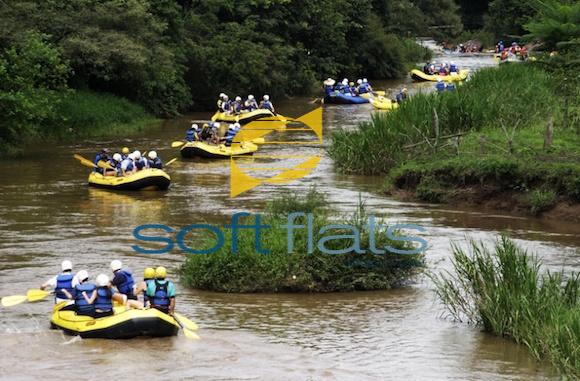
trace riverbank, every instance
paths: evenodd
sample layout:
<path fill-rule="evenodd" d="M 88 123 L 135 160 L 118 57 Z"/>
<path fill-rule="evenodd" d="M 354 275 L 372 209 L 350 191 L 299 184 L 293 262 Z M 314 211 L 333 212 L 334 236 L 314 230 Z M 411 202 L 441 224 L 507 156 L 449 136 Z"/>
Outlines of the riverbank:
<path fill-rule="evenodd" d="M 580 136 L 576 122 L 568 118 L 575 113 L 563 108 L 564 101 L 557 95 L 556 84 L 548 74 L 532 65 L 521 64 L 481 70 L 455 92 L 420 94 L 413 97 L 397 110 L 386 114 L 376 114 L 370 123 L 362 123 L 357 131 L 341 131 L 334 135 L 329 152 L 341 171 L 386 176 L 385 192 L 400 197 L 434 203 L 462 203 L 480 205 L 532 215 L 552 215 L 571 221 L 578 221 L 577 209 L 580 198 Z"/>

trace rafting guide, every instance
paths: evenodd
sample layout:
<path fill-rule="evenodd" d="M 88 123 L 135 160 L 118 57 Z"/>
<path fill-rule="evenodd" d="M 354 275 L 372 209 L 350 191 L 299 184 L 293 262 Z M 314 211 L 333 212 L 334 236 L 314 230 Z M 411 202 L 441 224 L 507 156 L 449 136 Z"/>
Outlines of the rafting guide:
<path fill-rule="evenodd" d="M 178 230 L 163 224 L 144 224 L 136 227 L 133 231 L 133 236 L 139 243 L 132 246 L 133 250 L 142 254 L 165 254 L 170 252 L 177 246 L 180 251 L 187 254 L 212 254 L 221 249 L 226 243 L 224 231 L 221 227 L 207 224 L 190 224 Z M 295 212 L 288 215 L 286 224 L 277 227 L 287 231 L 287 249 L 289 254 L 298 251 L 306 250 L 308 254 L 312 254 L 316 248 L 324 254 L 345 254 L 354 252 L 358 254 L 362 254 L 368 251 L 361 249 L 361 231 L 357 226 L 345 224 L 335 224 L 327 225 L 315 232 L 313 226 L 315 216 L 311 213 Z M 370 253 L 377 255 L 389 253 L 396 254 L 410 255 L 423 253 L 427 249 L 428 243 L 423 237 L 403 234 L 403 230 L 413 230 L 424 234 L 427 230 L 419 225 L 409 224 L 394 224 L 389 226 L 377 223 L 375 216 L 368 216 L 365 227 L 370 236 Z M 271 251 L 263 247 L 261 239 L 263 231 L 275 227 L 262 223 L 262 215 L 244 212 L 232 214 L 230 224 L 225 224 L 224 229 L 231 229 L 231 254 L 236 254 L 238 250 L 238 235 L 243 231 L 254 230 L 254 248 L 257 253 L 268 255 Z M 214 246 L 209 248 L 194 248 L 194 240 L 190 237 L 190 233 L 197 232 L 210 232 L 215 238 Z M 383 230 L 389 240 L 409 245 L 403 249 L 388 246 L 380 248 L 376 247 L 376 237 Z M 296 247 L 294 239 L 296 231 L 305 229 L 307 233 L 307 247 Z M 347 240 L 352 244 L 344 249 L 336 250 L 327 248 L 327 243 L 338 240 Z M 163 244 L 163 248 L 147 248 L 140 246 L 141 242 Z M 241 223 L 240 217 L 253 217 L 253 223 Z M 299 217 L 303 222 L 297 223 Z M 164 231 L 164 235 L 159 234 Z"/>

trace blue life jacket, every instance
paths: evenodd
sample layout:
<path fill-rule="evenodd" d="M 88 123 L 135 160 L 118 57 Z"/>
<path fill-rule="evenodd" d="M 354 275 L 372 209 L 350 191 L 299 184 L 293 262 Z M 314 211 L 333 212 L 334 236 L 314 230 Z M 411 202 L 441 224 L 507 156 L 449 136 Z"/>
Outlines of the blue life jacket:
<path fill-rule="evenodd" d="M 87 292 L 86 293 L 89 298 L 96 287 L 94 284 L 88 283 L 84 283 L 76 286 L 75 291 L 75 305 L 78 312 L 85 314 L 94 312 L 94 305 L 87 303 L 83 295 L 83 292 Z"/>
<path fill-rule="evenodd" d="M 224 101 L 222 104 L 222 110 L 225 112 L 231 110 L 231 105 L 230 101 Z"/>
<path fill-rule="evenodd" d="M 444 91 L 446 86 L 445 87 L 445 83 L 441 82 L 437 82 L 437 85 L 436 83 L 435 87 L 438 92 L 440 92 Z"/>
<path fill-rule="evenodd" d="M 405 98 L 404 94 L 401 92 L 400 92 L 396 95 L 395 100 L 398 102 L 396 103 L 401 103 Z"/>
<path fill-rule="evenodd" d="M 111 290 L 107 287 L 97 287 L 97 296 L 95 300 L 93 305 L 95 309 L 98 309 L 104 311 L 111 311 L 113 308 L 112 296 L 113 294 Z"/>
<path fill-rule="evenodd" d="M 335 91 L 342 92 L 344 89 L 344 85 L 341 83 L 337 83 L 334 88 Z"/>
<path fill-rule="evenodd" d="M 67 296 L 60 290 L 64 289 L 68 291 L 71 295 L 75 296 L 75 291 L 72 285 L 72 281 L 74 277 L 71 273 L 64 273 L 58 275 L 56 279 L 56 286 L 54 291 L 55 293 L 55 297 L 61 299 L 67 299 Z"/>
<path fill-rule="evenodd" d="M 238 131 L 234 129 L 228 129 L 224 137 L 226 144 L 227 145 L 231 145 L 232 142 Z"/>
<path fill-rule="evenodd" d="M 151 304 L 155 306 L 166 307 L 170 305 L 170 299 L 168 295 L 168 291 L 169 281 L 163 281 L 163 283 L 157 280 L 154 280 L 155 286 L 155 291 L 154 296 L 150 298 Z"/>
<path fill-rule="evenodd" d="M 369 88 L 368 87 L 368 83 L 362 83 L 359 87 L 358 91 L 360 95 L 361 94 L 367 93 Z"/>
<path fill-rule="evenodd" d="M 454 64 L 453 63 L 450 67 L 450 72 L 458 72 L 458 69 L 456 65 Z"/>
<path fill-rule="evenodd" d="M 455 85 L 451 83 L 449 83 L 448 85 L 447 83 L 446 90 L 450 91 L 454 91 L 455 89 Z"/>
<path fill-rule="evenodd" d="M 95 156 L 94 163 L 96 165 L 97 165 L 99 161 L 108 159 L 107 158 L 106 155 L 101 155 L 103 154 L 99 153 Z M 95 167 L 94 170 L 94 172 L 103 173 L 103 169 L 99 167 Z"/>
<path fill-rule="evenodd" d="M 333 91 L 333 87 L 331 86 L 324 86 L 325 95 L 328 96 L 330 96 Z"/>
<path fill-rule="evenodd" d="M 197 141 L 196 140 L 196 130 L 195 130 L 191 128 L 187 130 L 186 135 L 186 141 L 191 142 Z"/>
<path fill-rule="evenodd" d="M 128 161 L 128 163 L 125 170 L 126 171 L 128 172 L 133 170 L 134 169 L 134 165 L 132 160 L 128 159 L 127 159 L 123 161 Z M 123 165 L 121 162 L 121 166 Z"/>
<path fill-rule="evenodd" d="M 134 281 L 132 275 L 129 271 L 122 269 L 115 273 L 115 275 L 116 275 L 120 274 L 124 276 L 125 280 L 124 282 L 116 286 L 120 293 L 127 295 L 133 295 L 133 291 Z"/>
<path fill-rule="evenodd" d="M 161 169 L 163 168 L 163 164 L 162 160 L 158 157 L 157 157 L 153 160 L 149 160 L 149 167 L 152 168 Z"/>
<path fill-rule="evenodd" d="M 257 109 L 258 107 L 257 103 L 256 103 L 255 99 L 251 100 L 248 100 L 244 103 L 245 107 L 248 111 L 252 111 Z"/>
<path fill-rule="evenodd" d="M 135 161 L 135 165 L 137 169 L 137 170 L 141 170 L 145 168 L 146 166 L 146 162 L 143 157 L 140 159 Z"/>
<path fill-rule="evenodd" d="M 357 93 L 357 88 L 355 86 L 351 86 L 350 88 L 349 86 L 349 90 L 352 95 L 356 95 Z"/>
<path fill-rule="evenodd" d="M 237 101 L 236 100 L 233 104 L 233 111 L 237 113 L 240 113 L 242 110 L 242 103 Z"/>
<path fill-rule="evenodd" d="M 265 99 L 262 103 L 262 107 L 261 108 L 263 109 L 272 110 L 272 106 L 270 102 L 271 101 L 265 101 Z"/>

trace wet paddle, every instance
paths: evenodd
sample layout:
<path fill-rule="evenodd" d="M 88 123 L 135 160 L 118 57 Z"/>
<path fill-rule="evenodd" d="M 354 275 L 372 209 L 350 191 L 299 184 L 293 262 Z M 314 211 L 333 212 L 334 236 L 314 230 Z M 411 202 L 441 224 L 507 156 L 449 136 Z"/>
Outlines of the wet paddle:
<path fill-rule="evenodd" d="M 15 295 L 11 296 L 3 297 L 0 303 L 5 307 L 10 307 L 22 303 L 26 301 L 30 302 L 34 302 L 39 301 L 43 299 L 47 296 L 51 294 L 51 292 L 38 289 L 31 289 L 27 291 L 27 295 Z"/>
<path fill-rule="evenodd" d="M 2 298 L 1 301 L 2 306 L 6 307 L 10 307 L 21 303 L 27 300 L 27 297 L 24 295 L 13 295 L 11 296 L 7 296 Z"/>
<path fill-rule="evenodd" d="M 180 147 L 185 144 L 185 142 L 179 141 L 175 141 L 173 142 L 172 142 L 171 146 L 172 148 L 176 148 Z"/>
<path fill-rule="evenodd" d="M 185 337 L 191 340 L 199 340 L 200 338 L 195 332 L 187 328 L 180 320 L 177 316 L 174 316 L 174 318 L 177 323 L 182 329 L 183 333 L 184 333 Z"/>
<path fill-rule="evenodd" d="M 198 329 L 198 325 L 194 322 L 188 319 L 188 318 L 181 314 L 176 312 L 175 314 L 174 312 L 174 318 L 179 319 L 184 326 L 190 330 L 195 331 L 199 330 Z"/>
<path fill-rule="evenodd" d="M 166 167 L 177 161 L 178 158 L 174 158 L 170 160 L 165 164 L 165 168 Z"/>
<path fill-rule="evenodd" d="M 46 291 L 38 289 L 32 289 L 27 291 L 27 298 L 29 302 L 35 302 L 43 299 L 47 296 L 51 294 L 51 292 Z"/>

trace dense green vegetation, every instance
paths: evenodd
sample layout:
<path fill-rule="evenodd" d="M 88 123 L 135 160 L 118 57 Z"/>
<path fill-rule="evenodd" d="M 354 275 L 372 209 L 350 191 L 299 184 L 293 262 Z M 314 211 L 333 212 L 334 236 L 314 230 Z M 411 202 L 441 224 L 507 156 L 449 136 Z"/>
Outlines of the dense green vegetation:
<path fill-rule="evenodd" d="M 432 276 L 437 286 L 437 292 L 452 317 L 460 321 L 465 321 L 481 325 L 485 331 L 514 340 L 528 347 L 535 357 L 548 359 L 565 374 L 574 379 L 580 379 L 580 274 L 569 274 L 545 272 L 537 258 L 528 254 L 504 236 L 495 246 L 493 252 L 482 243 L 472 242 L 470 253 L 457 246 L 453 247 L 453 261 L 454 273 L 446 273 Z"/>
<path fill-rule="evenodd" d="M 363 205 L 354 216 L 346 217 L 330 215 L 325 201 L 314 189 L 306 195 L 288 194 L 274 200 L 269 204 L 262 222 L 272 226 L 262 234 L 262 248 L 272 250 L 268 255 L 255 252 L 254 231 L 238 234 L 238 252 L 233 254 L 231 246 L 231 230 L 225 234 L 226 244 L 216 253 L 205 255 L 189 255 L 181 270 L 182 279 L 189 287 L 224 292 L 324 292 L 387 289 L 405 284 L 423 265 L 423 255 L 398 255 L 394 254 L 374 255 L 368 251 L 371 242 Z M 351 234 L 351 231 L 336 229 L 321 235 L 318 230 L 324 226 L 337 223 L 355 225 L 361 233 L 361 249 L 367 249 L 367 253 L 361 254 L 351 251 L 346 254 L 324 254 L 315 245 L 321 237 L 336 234 Z M 294 233 L 294 252 L 288 254 L 287 230 L 281 226 L 286 224 L 288 214 L 294 212 L 313 213 L 314 253 L 307 254 L 307 229 L 296 229 Z M 389 241 L 384 233 L 376 235 L 376 247 L 390 246 L 408 250 L 408 246 L 399 241 Z M 355 241 L 346 238 L 326 242 L 325 248 L 335 250 L 348 249 Z M 215 237 L 203 237 L 197 247 L 212 247 L 215 243 Z M 295 223 L 307 223 L 305 218 L 298 218 Z"/>

